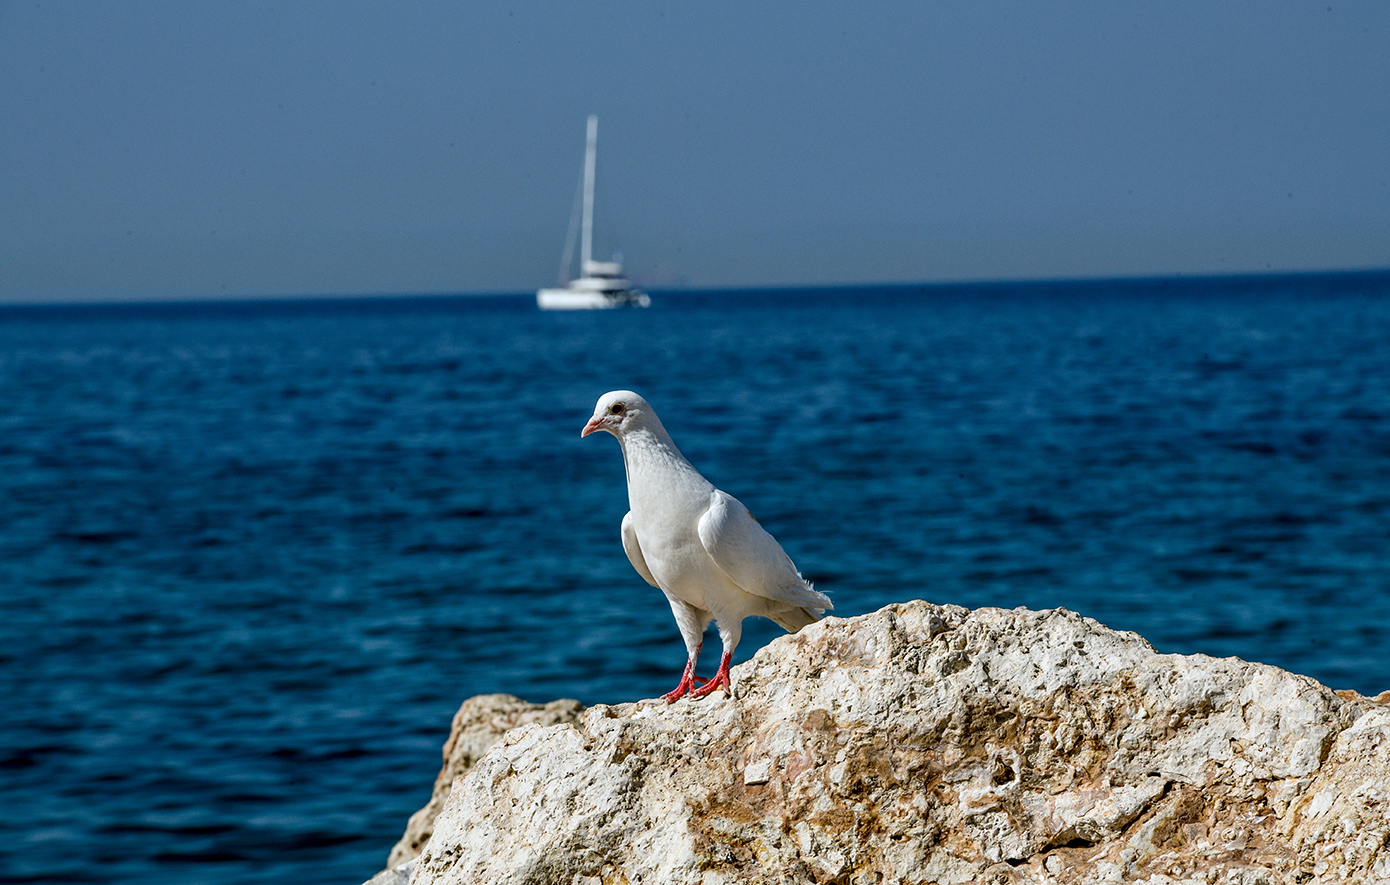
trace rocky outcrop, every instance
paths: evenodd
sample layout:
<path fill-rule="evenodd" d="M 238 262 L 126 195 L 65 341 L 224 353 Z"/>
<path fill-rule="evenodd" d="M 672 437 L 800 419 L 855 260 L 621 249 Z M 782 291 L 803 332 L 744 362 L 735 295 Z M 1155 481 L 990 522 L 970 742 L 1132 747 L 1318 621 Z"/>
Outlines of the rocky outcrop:
<path fill-rule="evenodd" d="M 544 704 L 533 704 L 507 694 L 478 695 L 465 701 L 453 718 L 449 737 L 443 748 L 443 765 L 435 780 L 431 797 L 427 804 L 411 816 L 405 832 L 389 854 L 387 869 L 396 868 L 417 856 L 432 834 L 435 818 L 443 807 L 456 779 L 467 774 L 488 749 L 509 731 L 522 725 L 548 726 L 577 723 L 584 708 L 575 700 L 559 700 Z"/>
<path fill-rule="evenodd" d="M 1068 611 L 976 610 L 914 602 L 853 619 L 829 619 L 772 643 L 734 671 L 734 697 L 591 707 L 574 724 L 526 724 L 509 730 L 455 785 L 413 870 L 412 883 L 846 883 L 1321 883 L 1390 881 L 1390 707 L 1350 693 L 1339 694 L 1305 677 L 1243 660 L 1157 654 L 1139 635 L 1114 631 Z"/>

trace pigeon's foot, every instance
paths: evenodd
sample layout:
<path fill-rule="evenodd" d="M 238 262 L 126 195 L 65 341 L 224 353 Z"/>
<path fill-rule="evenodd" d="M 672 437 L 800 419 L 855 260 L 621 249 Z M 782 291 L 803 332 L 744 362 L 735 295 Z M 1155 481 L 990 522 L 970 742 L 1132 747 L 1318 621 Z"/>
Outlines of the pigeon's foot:
<path fill-rule="evenodd" d="M 687 679 L 683 679 L 677 687 L 670 692 L 662 695 L 663 700 L 668 704 L 672 703 L 684 696 L 692 691 L 694 685 L 693 680 Z"/>
<path fill-rule="evenodd" d="M 715 676 L 702 686 L 689 692 L 691 698 L 703 697 L 723 687 L 728 695 L 732 697 L 732 691 L 729 670 L 731 659 L 731 652 L 725 652 L 721 660 L 720 666 Z"/>
<path fill-rule="evenodd" d="M 666 703 L 670 704 L 694 690 L 697 682 L 704 682 L 694 675 L 694 659 L 690 658 L 678 686 L 670 692 L 662 696 Z"/>

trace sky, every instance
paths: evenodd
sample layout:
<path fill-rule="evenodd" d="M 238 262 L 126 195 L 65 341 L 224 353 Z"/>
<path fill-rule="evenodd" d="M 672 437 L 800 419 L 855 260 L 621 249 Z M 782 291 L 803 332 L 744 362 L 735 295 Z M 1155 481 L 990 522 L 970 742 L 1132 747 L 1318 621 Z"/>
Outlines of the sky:
<path fill-rule="evenodd" d="M 629 274 L 648 288 L 779 286 L 1390 268 L 1390 3 L 1368 2 L 1149 3 L 1095 2 L 668 3 L 655 0 L 586 3 L 12 2 L 0 1 L 0 302 L 114 301 L 331 295 L 526 292 L 556 281 L 582 164 L 586 115 L 600 116 L 596 258 L 621 251 Z"/>

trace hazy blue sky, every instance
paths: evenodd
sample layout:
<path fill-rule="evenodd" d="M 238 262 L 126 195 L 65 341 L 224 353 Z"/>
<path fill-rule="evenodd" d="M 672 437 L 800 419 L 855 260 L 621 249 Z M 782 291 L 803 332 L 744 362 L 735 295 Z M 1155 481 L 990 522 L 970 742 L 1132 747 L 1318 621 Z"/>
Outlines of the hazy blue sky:
<path fill-rule="evenodd" d="M 26 301 L 354 293 L 526 291 L 555 280 L 581 164 L 586 114 L 600 115 L 598 251 L 621 250 L 639 282 L 719 286 L 1390 267 L 1390 2 L 1127 3 L 1115 2 L 662 3 L 40 3 L 0 2 L 0 301 Z"/>

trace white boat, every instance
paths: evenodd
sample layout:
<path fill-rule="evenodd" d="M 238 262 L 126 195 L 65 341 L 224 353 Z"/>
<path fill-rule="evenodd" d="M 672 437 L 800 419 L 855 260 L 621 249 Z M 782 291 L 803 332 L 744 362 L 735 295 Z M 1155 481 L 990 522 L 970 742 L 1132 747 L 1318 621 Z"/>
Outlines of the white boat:
<path fill-rule="evenodd" d="M 647 294 L 633 287 L 624 275 L 620 261 L 593 261 L 592 256 L 592 232 L 597 131 L 597 116 L 588 117 L 587 140 L 583 178 L 583 210 L 580 276 L 565 283 L 573 250 L 573 221 L 562 258 L 561 276 L 563 288 L 543 288 L 537 291 L 537 303 L 540 309 L 551 310 L 602 309 L 621 307 L 648 307 L 651 302 Z"/>

